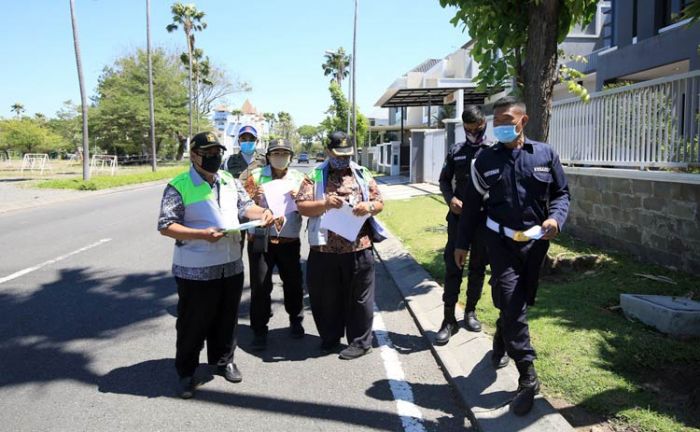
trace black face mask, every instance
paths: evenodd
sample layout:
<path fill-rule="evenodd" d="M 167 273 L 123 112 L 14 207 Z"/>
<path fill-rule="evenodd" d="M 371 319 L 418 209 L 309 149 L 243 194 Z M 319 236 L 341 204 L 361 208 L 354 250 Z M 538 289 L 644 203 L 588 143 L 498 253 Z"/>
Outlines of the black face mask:
<path fill-rule="evenodd" d="M 219 154 L 211 156 L 201 156 L 202 161 L 201 162 L 201 168 L 206 171 L 213 174 L 219 171 L 222 161 L 222 155 Z"/>

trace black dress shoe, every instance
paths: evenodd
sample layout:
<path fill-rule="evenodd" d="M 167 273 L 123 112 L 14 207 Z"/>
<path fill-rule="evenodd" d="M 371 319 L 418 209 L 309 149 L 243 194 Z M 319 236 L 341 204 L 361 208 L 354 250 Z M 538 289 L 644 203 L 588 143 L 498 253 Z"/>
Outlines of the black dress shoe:
<path fill-rule="evenodd" d="M 185 399 L 189 399 L 194 396 L 195 386 L 194 381 L 192 377 L 184 377 L 179 379 L 177 387 L 177 394 L 180 398 Z"/>
<path fill-rule="evenodd" d="M 492 364 L 495 369 L 499 369 L 507 366 L 509 362 L 509 358 L 506 353 L 506 347 L 502 335 L 500 328 L 500 317 L 496 322 L 496 331 L 493 338 L 493 341 L 491 357 Z"/>
<path fill-rule="evenodd" d="M 470 311 L 465 313 L 464 324 L 466 329 L 473 332 L 480 332 L 482 328 L 481 322 L 477 319 L 475 311 Z"/>
<path fill-rule="evenodd" d="M 266 349 L 267 347 L 267 332 L 262 332 L 258 333 L 255 333 L 253 339 L 251 343 L 251 348 L 256 351 L 262 351 Z"/>
<path fill-rule="evenodd" d="M 530 412 L 534 404 L 534 396 L 539 393 L 540 387 L 540 383 L 538 379 L 535 379 L 534 382 L 528 384 L 527 386 L 519 385 L 516 395 L 510 403 L 510 407 L 514 414 L 518 416 L 524 416 Z"/>
<path fill-rule="evenodd" d="M 339 357 L 345 360 L 350 360 L 358 358 L 365 355 L 371 351 L 371 347 L 365 348 L 358 347 L 353 345 L 349 345 L 349 346 L 340 352 Z"/>
<path fill-rule="evenodd" d="M 228 381 L 234 383 L 240 383 L 242 380 L 242 375 L 235 363 L 229 363 L 224 366 L 217 366 L 217 370 L 218 374 L 224 377 Z"/>
<path fill-rule="evenodd" d="M 436 335 L 435 342 L 436 345 L 444 345 L 448 343 L 451 336 L 457 333 L 459 329 L 458 325 L 456 321 L 450 321 L 444 320 L 442 324 L 440 329 Z"/>
<path fill-rule="evenodd" d="M 298 339 L 303 338 L 305 334 L 305 330 L 301 322 L 299 321 L 294 321 L 290 323 L 290 336 L 293 338 Z"/>
<path fill-rule="evenodd" d="M 523 361 L 515 363 L 520 374 L 517 392 L 510 404 L 510 408 L 516 416 L 523 416 L 530 412 L 534 403 L 534 398 L 540 389 L 540 383 L 537 377 L 536 371 L 532 362 L 528 361 Z"/>
<path fill-rule="evenodd" d="M 510 359 L 507 354 L 498 355 L 500 354 L 493 352 L 492 353 L 491 358 L 492 364 L 495 369 L 500 369 L 506 367 L 509 363 Z"/>

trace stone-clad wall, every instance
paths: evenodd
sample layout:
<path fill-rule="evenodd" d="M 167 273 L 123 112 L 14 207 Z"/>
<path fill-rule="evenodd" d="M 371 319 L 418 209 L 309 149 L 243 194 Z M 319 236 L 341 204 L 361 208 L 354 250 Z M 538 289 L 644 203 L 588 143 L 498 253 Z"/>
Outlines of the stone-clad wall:
<path fill-rule="evenodd" d="M 700 275 L 700 175 L 596 168 L 566 168 L 572 199 L 569 218 L 564 229 L 578 237 L 598 245 L 630 253 L 645 261 L 672 267 Z"/>

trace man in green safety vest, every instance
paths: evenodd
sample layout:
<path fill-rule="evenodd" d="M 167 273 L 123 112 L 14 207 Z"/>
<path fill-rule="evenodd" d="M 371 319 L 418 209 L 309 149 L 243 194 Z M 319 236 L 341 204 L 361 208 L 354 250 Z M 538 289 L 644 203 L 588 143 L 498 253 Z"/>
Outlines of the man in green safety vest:
<path fill-rule="evenodd" d="M 237 340 L 237 322 L 244 277 L 239 234 L 235 230 L 241 217 L 261 221 L 263 226 L 270 225 L 274 219 L 270 210 L 254 204 L 238 180 L 220 168 L 224 148 L 212 133 L 204 132 L 193 136 L 190 154 L 191 168 L 172 179 L 166 187 L 162 199 L 158 227 L 161 234 L 175 239 L 172 270 L 177 284 L 178 297 L 176 329 L 177 333 L 175 366 L 179 376 L 178 395 L 185 399 L 193 397 L 196 384 L 192 377 L 199 362 L 199 354 L 206 340 L 209 365 L 216 367 L 216 372 L 231 382 L 241 382 L 242 375 L 233 361 Z"/>
<path fill-rule="evenodd" d="M 303 294 L 302 271 L 300 261 L 301 242 L 299 237 L 303 218 L 295 208 L 283 215 L 278 214 L 274 224 L 268 228 L 256 230 L 254 234 L 248 233 L 248 255 L 250 267 L 250 280 L 251 292 L 250 315 L 251 327 L 254 333 L 252 348 L 256 350 L 264 350 L 267 345 L 268 324 L 271 314 L 271 298 L 273 269 L 277 267 L 283 286 L 285 310 L 289 316 L 290 334 L 292 338 L 301 338 L 306 334 L 302 325 L 303 317 Z M 304 178 L 304 174 L 289 167 L 294 153 L 291 145 L 287 140 L 279 139 L 270 141 L 266 152 L 267 165 L 254 169 L 244 184 L 247 191 L 257 205 L 267 208 L 273 197 L 266 195 L 265 186 L 277 181 L 276 185 L 284 185 L 273 193 L 283 196 L 287 188 L 287 200 L 291 201 Z"/>

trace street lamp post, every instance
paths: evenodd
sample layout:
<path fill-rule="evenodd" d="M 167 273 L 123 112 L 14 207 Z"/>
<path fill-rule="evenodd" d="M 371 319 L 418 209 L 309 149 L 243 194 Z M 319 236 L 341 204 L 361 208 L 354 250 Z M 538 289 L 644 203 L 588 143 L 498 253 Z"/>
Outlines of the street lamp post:
<path fill-rule="evenodd" d="M 354 13 L 353 36 L 353 51 L 351 59 L 352 91 L 352 100 L 353 136 L 355 152 L 355 160 L 357 161 L 358 157 L 357 140 L 357 127 L 356 104 L 356 44 L 357 22 L 358 0 L 354 0 Z"/>

